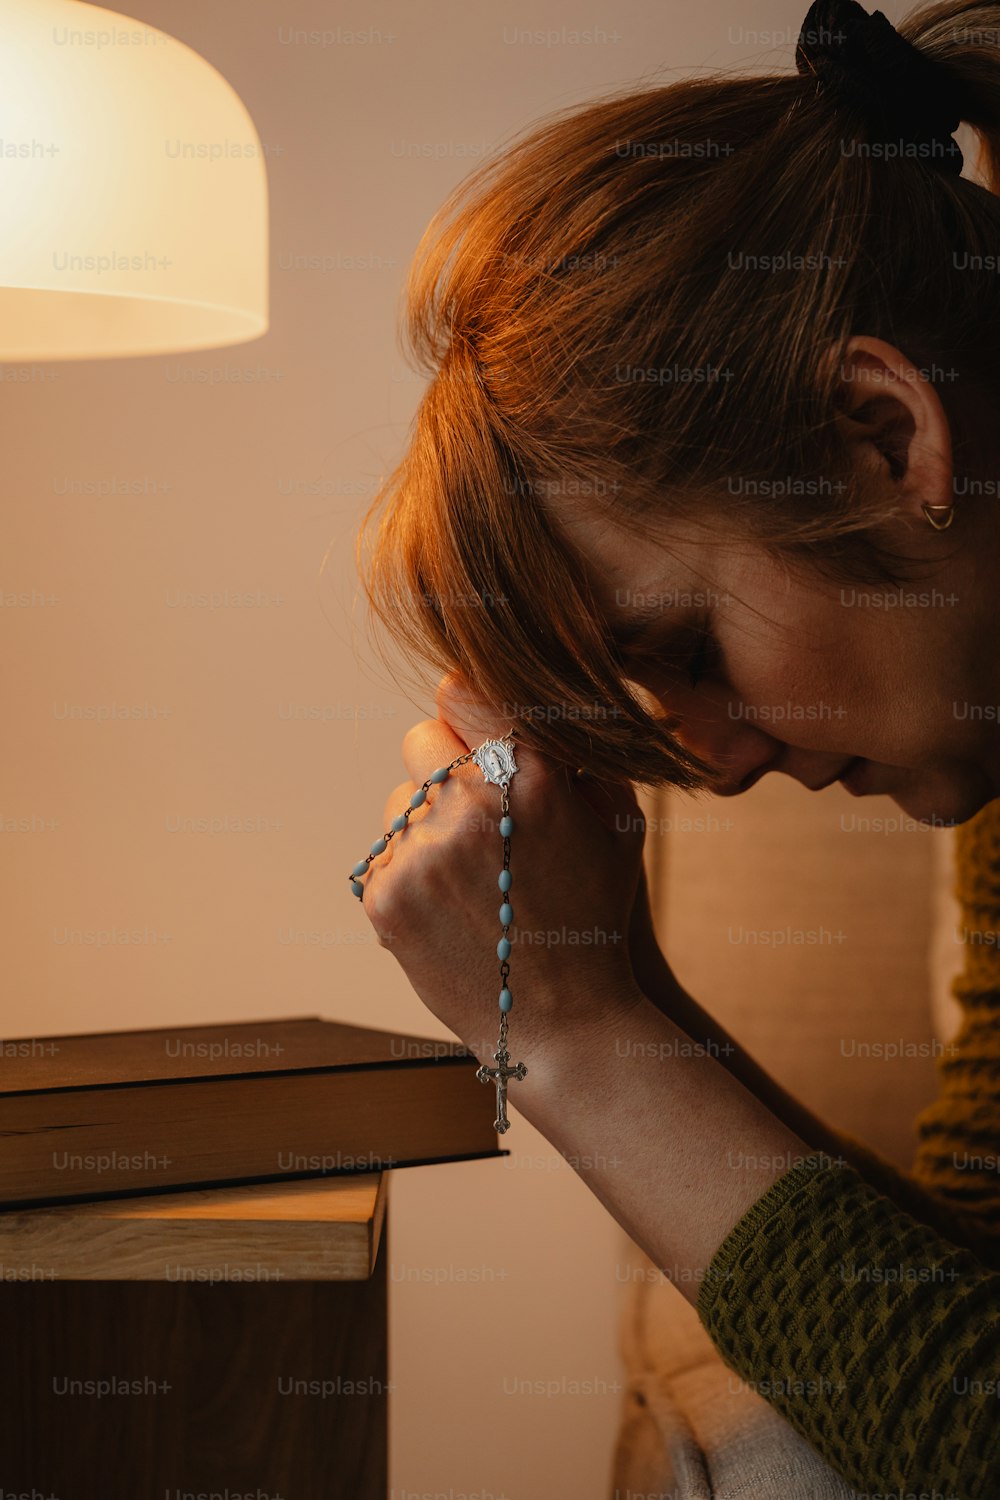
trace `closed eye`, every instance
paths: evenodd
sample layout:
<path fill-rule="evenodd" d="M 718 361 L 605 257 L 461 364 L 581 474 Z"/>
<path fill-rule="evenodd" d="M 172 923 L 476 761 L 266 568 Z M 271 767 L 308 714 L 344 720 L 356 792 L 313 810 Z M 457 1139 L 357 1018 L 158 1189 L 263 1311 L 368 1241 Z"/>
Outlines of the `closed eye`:
<path fill-rule="evenodd" d="M 652 640 L 632 647 L 622 654 L 623 667 L 637 682 L 666 672 L 675 677 L 682 676 L 693 689 L 704 677 L 719 670 L 722 664 L 721 649 L 709 625 L 705 622 L 700 625 L 694 624 L 678 633 L 674 632 L 668 642 Z"/>
<path fill-rule="evenodd" d="M 697 645 L 687 664 L 688 683 L 694 688 L 708 673 L 717 669 L 720 659 L 718 643 L 710 630 L 706 628 L 700 632 Z"/>

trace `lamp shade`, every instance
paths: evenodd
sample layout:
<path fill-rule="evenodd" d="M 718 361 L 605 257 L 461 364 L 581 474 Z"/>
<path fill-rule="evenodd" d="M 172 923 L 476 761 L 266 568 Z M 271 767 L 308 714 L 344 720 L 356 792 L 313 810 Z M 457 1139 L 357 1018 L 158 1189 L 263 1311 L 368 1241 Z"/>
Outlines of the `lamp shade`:
<path fill-rule="evenodd" d="M 77 0 L 0 0 L 0 361 L 79 359 L 165 353 L 237 344 L 260 336 L 268 327 L 268 203 L 264 152 L 249 114 L 230 84 L 193 49 L 147 24 Z"/>

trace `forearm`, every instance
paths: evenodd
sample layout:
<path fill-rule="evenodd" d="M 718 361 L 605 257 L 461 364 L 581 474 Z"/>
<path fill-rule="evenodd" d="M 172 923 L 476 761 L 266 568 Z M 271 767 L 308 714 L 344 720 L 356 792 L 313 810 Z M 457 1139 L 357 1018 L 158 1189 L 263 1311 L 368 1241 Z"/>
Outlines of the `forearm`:
<path fill-rule="evenodd" d="M 636 979 L 649 1001 L 713 1056 L 769 1109 L 787 1128 L 795 1132 L 815 1152 L 852 1165 L 868 1181 L 920 1221 L 935 1227 L 943 1235 L 972 1250 L 987 1266 L 1000 1266 L 1000 1242 L 985 1235 L 961 1208 L 930 1192 L 914 1177 L 881 1157 L 873 1148 L 823 1121 L 778 1083 L 679 983 L 658 948 L 632 961 Z"/>
<path fill-rule="evenodd" d="M 650 1002 L 713 1056 L 781 1121 L 814 1149 L 834 1157 L 842 1156 L 857 1165 L 839 1134 L 778 1083 L 679 983 L 657 947 L 633 959 L 633 967 L 638 985 Z"/>
<path fill-rule="evenodd" d="M 602 1007 L 584 1008 L 571 1026 L 524 1043 L 528 1076 L 511 1089 L 511 1102 L 561 1152 L 628 1234 L 692 1303 L 712 1256 L 731 1228 L 775 1180 L 812 1150 L 719 1062 L 637 990 Z"/>
<path fill-rule="evenodd" d="M 784 1414 L 819 1455 L 861 1493 L 908 1491 L 931 1475 L 948 1494 L 971 1498 L 997 1493 L 993 1414 L 1000 1282 L 967 1254 L 897 1208 L 853 1169 L 820 1159 L 741 1083 L 636 988 L 616 1005 L 564 1004 L 565 1026 L 521 1027 L 528 1074 L 516 1087 L 516 1107 L 561 1152 L 635 1242 L 693 1305 L 726 1363 Z"/>

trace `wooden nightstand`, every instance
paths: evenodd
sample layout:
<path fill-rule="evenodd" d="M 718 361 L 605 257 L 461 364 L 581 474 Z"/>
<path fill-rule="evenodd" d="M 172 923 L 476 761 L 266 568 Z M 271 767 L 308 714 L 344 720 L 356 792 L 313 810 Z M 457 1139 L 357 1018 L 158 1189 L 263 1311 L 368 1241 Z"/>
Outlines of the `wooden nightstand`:
<path fill-rule="evenodd" d="M 387 1283 L 384 1232 L 389 1172 L 308 1181 L 191 1191 L 62 1207 L 0 1212 L 0 1263 L 3 1341 L 0 1464 L 3 1491 L 69 1500 L 184 1500 L 190 1495 L 237 1500 L 384 1500 L 387 1487 Z"/>

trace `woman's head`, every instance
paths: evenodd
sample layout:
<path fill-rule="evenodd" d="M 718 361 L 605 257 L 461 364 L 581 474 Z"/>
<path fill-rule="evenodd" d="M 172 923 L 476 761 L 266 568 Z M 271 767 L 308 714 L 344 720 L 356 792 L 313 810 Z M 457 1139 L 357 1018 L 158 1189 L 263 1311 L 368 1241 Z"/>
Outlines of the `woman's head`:
<path fill-rule="evenodd" d="M 625 94 L 558 114 L 464 182 L 426 230 L 410 276 L 405 333 L 419 364 L 431 375 L 404 458 L 376 498 L 362 534 L 381 510 L 375 552 L 361 574 L 376 617 L 412 656 L 463 675 L 529 743 L 567 763 L 643 784 L 739 791 L 769 767 L 819 786 L 855 755 L 874 762 L 861 789 L 889 792 L 914 816 L 959 822 L 1000 791 L 997 722 L 967 712 L 1000 684 L 974 651 L 995 621 L 993 505 L 988 489 L 998 392 L 1000 197 L 915 157 L 865 154 L 871 136 L 862 108 L 832 101 L 803 75 L 713 77 Z M 1000 189 L 1000 4 L 930 6 L 897 29 L 953 71 L 982 144 L 984 180 Z M 655 614 L 642 655 L 623 648 L 624 618 L 646 608 Z M 920 503 L 948 504 L 955 493 L 958 522 L 945 533 L 929 527 Z M 683 675 L 703 627 L 711 637 L 696 686 Z"/>

